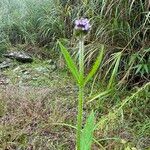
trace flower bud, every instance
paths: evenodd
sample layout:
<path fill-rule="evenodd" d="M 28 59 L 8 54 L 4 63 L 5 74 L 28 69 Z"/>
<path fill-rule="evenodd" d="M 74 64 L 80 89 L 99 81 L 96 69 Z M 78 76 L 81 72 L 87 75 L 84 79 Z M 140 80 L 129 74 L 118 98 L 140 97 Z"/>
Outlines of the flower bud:
<path fill-rule="evenodd" d="M 83 35 L 87 34 L 91 27 L 91 26 L 88 19 L 86 17 L 85 19 L 83 18 L 80 19 L 75 21 L 75 32 L 77 36 L 82 35 Z"/>

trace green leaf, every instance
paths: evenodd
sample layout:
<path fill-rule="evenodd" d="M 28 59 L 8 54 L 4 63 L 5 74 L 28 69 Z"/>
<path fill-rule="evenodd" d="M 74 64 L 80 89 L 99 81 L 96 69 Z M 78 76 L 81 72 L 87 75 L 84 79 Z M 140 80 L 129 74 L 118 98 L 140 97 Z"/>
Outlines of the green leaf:
<path fill-rule="evenodd" d="M 135 74 L 137 74 L 141 71 L 142 67 L 142 65 L 140 64 L 138 65 L 137 65 L 134 67 L 138 69 L 136 71 Z"/>
<path fill-rule="evenodd" d="M 75 64 L 68 51 L 61 43 L 61 42 L 58 41 L 58 43 L 61 49 L 61 51 L 66 61 L 67 65 L 74 77 L 79 84 L 79 72 Z"/>
<path fill-rule="evenodd" d="M 102 98 L 106 97 L 110 94 L 111 90 L 107 90 L 105 91 L 100 93 L 92 97 L 87 103 L 87 104 L 92 102 L 96 99 L 98 98 Z"/>
<path fill-rule="evenodd" d="M 94 120 L 95 122 L 94 112 L 92 112 L 88 118 L 86 122 L 85 126 L 81 135 L 81 139 L 80 143 L 81 141 L 80 146 L 81 146 L 80 149 L 83 150 L 90 150 L 91 148 L 93 137 L 94 127 L 95 129 Z"/>
<path fill-rule="evenodd" d="M 104 45 L 102 45 L 100 52 L 93 66 L 91 71 L 90 71 L 88 75 L 85 79 L 84 84 L 85 84 L 93 77 L 100 65 L 101 64 L 104 52 Z"/>
<path fill-rule="evenodd" d="M 144 64 L 144 68 L 146 73 L 149 74 L 149 72 L 148 65 L 146 64 Z"/>
<path fill-rule="evenodd" d="M 110 89 L 112 86 L 114 82 L 115 78 L 116 77 L 119 66 L 121 57 L 121 54 L 123 53 L 119 52 L 118 52 L 115 57 L 116 57 L 114 61 L 115 63 L 114 69 L 113 70 L 108 84 L 107 89 Z"/>

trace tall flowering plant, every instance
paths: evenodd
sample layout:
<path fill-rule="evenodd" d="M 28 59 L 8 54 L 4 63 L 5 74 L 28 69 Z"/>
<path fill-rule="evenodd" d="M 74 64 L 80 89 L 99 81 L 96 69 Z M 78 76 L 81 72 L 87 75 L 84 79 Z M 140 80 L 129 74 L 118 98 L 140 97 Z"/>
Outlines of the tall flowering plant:
<path fill-rule="evenodd" d="M 81 18 L 81 19 L 75 21 L 75 33 L 79 40 L 79 55 L 78 66 L 80 67 L 77 67 L 70 55 L 67 49 L 59 42 L 58 42 L 67 64 L 71 72 L 75 79 L 79 89 L 78 98 L 78 106 L 77 123 L 76 142 L 76 149 L 79 150 L 90 150 L 92 142 L 94 129 L 94 113 L 92 112 L 88 118 L 86 122 L 85 126 L 82 130 L 83 117 L 83 113 L 84 95 L 84 89 L 89 80 L 93 77 L 97 70 L 98 69 L 103 57 L 104 50 L 104 46 L 101 47 L 100 52 L 91 70 L 87 76 L 85 76 L 84 69 L 84 60 L 85 62 L 84 55 L 84 40 L 87 34 L 90 30 L 91 26 L 89 20 L 85 18 Z"/>

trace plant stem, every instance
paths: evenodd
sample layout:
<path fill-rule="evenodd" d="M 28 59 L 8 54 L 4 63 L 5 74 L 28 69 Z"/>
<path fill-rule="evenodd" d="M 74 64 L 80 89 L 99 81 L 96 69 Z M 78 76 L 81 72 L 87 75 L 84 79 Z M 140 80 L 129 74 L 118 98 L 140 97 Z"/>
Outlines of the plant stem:
<path fill-rule="evenodd" d="M 84 89 L 81 85 L 79 88 L 79 94 L 78 105 L 78 109 L 77 124 L 77 150 L 80 150 L 80 146 L 81 136 L 82 125 L 83 111 L 83 102 L 84 98 L 83 100 L 84 94 Z"/>
<path fill-rule="evenodd" d="M 80 80 L 81 81 L 80 85 L 84 84 L 82 83 L 84 79 L 84 38 L 82 35 L 79 40 L 79 66 Z"/>
<path fill-rule="evenodd" d="M 83 84 L 84 80 L 84 38 L 82 35 L 79 40 L 79 70 L 80 76 L 79 91 L 78 104 L 78 108 L 77 123 L 77 142 L 76 140 L 77 146 L 77 150 L 80 150 L 81 133 L 82 127 L 83 110 L 84 92 L 84 82 Z"/>

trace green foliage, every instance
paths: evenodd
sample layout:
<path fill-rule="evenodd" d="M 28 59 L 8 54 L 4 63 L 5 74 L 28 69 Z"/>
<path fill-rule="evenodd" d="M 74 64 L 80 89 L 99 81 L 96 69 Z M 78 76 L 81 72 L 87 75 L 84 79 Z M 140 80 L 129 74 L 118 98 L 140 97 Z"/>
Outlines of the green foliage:
<path fill-rule="evenodd" d="M 92 113 L 87 121 L 87 122 L 83 131 L 83 133 L 81 133 L 82 125 L 83 111 L 84 103 L 85 85 L 95 74 L 102 60 L 104 51 L 104 47 L 103 45 L 99 55 L 94 64 L 91 71 L 90 72 L 87 76 L 88 77 L 84 78 L 85 74 L 84 71 L 85 67 L 84 65 L 85 61 L 84 56 L 85 49 L 84 48 L 84 36 L 82 35 L 80 35 L 79 42 L 79 60 L 78 62 L 79 66 L 79 70 L 76 66 L 67 49 L 59 42 L 59 46 L 68 66 L 68 67 L 72 73 L 77 82 L 79 90 L 78 98 L 78 105 L 77 124 L 77 133 L 76 144 L 77 150 L 90 150 L 90 149 L 92 142 L 92 135 L 94 128 L 94 114 Z"/>
<path fill-rule="evenodd" d="M 58 42 L 61 49 L 61 51 L 64 56 L 69 69 L 70 69 L 70 70 L 75 78 L 78 84 L 79 82 L 80 84 L 79 76 L 79 72 L 74 62 L 73 61 L 73 60 L 70 55 L 66 48 L 59 42 Z"/>
<path fill-rule="evenodd" d="M 85 83 L 83 84 L 85 84 L 94 76 L 100 65 L 102 61 L 103 57 L 104 49 L 104 47 L 103 44 L 100 50 L 100 52 L 96 60 L 94 65 L 93 66 L 91 70 L 85 79 Z"/>
<path fill-rule="evenodd" d="M 89 99 L 87 103 L 90 103 L 94 101 L 94 100 L 99 98 L 99 100 L 102 98 L 104 98 L 110 95 L 111 90 L 106 90 L 103 92 L 101 92 L 95 95 L 91 98 L 90 97 L 90 101 Z"/>
<path fill-rule="evenodd" d="M 76 106 L 76 96 L 77 92 L 76 87 L 66 72 L 55 71 L 50 73 L 48 69 L 49 65 L 46 61 L 41 61 L 37 60 L 33 63 L 20 65 L 16 70 L 11 68 L 3 72 L 6 77 L 11 80 L 15 80 L 12 85 L 3 87 L 5 88 L 0 88 L 0 115 L 2 122 L 0 125 L 0 149 L 13 148 L 18 148 L 27 149 L 33 146 L 37 149 L 39 148 L 59 150 L 66 150 L 75 149 L 75 140 L 76 122 L 74 109 Z M 85 90 L 85 99 L 86 99 L 84 109 L 84 115 L 87 116 L 93 109 L 94 111 L 95 121 L 94 136 L 92 144 L 92 149 L 100 149 L 104 150 L 109 148 L 110 149 L 123 150 L 128 147 L 131 149 L 149 149 L 149 134 L 150 128 L 149 115 L 150 83 L 148 83 L 140 87 L 141 88 L 135 87 L 131 91 L 116 89 L 105 91 L 107 86 L 99 86 L 99 83 L 94 87 L 92 95 L 94 94 L 95 96 L 88 97 L 90 91 L 89 84 Z M 26 80 L 24 77 L 26 73 L 32 77 Z M 15 86 L 14 84 L 19 84 L 19 86 Z M 97 91 L 102 91 L 101 93 Z M 87 101 L 92 99 L 92 101 Z"/>
<path fill-rule="evenodd" d="M 60 23 L 58 14 L 59 14 L 58 8 L 56 3 L 52 0 L 52 1 L 45 0 L 40 1 L 32 0 L 33 1 L 28 0 L 24 0 L 18 1 L 20 0 L 16 0 L 8 1 L 10 0 L 3 1 L 3 0 L 0 2 L 1 4 L 1 8 L 2 12 L 0 16 L 0 18 L 1 24 L 0 29 L 2 32 L 5 39 L 13 44 L 24 43 L 43 45 L 49 44 L 54 41 L 50 40 L 56 38 L 58 34 L 60 38 L 60 32 L 63 31 L 63 22 Z"/>
<path fill-rule="evenodd" d="M 90 150 L 91 148 L 91 146 L 93 138 L 93 134 L 95 126 L 94 123 L 94 112 L 92 112 L 88 118 L 86 122 L 85 126 L 82 132 L 81 139 L 81 145 L 80 143 L 81 148 L 79 149 L 84 150 Z"/>
<path fill-rule="evenodd" d="M 108 69 L 109 65 L 110 55 L 119 51 L 123 51 L 121 60 L 125 60 L 121 65 L 121 67 L 118 71 L 125 75 L 124 77 L 120 76 L 119 77 L 124 79 L 124 82 L 128 80 L 126 73 L 130 67 L 127 62 L 130 58 L 132 56 L 140 53 L 140 57 L 144 57 L 144 54 L 139 52 L 149 48 L 149 41 L 150 37 L 149 30 L 149 20 L 148 1 L 125 1 L 121 0 L 116 3 L 116 0 L 108 1 L 91 0 L 87 1 L 80 1 L 75 2 L 72 0 L 67 1 L 57 0 L 39 0 L 38 2 L 35 0 L 1 0 L 0 5 L 1 9 L 0 18 L 0 29 L 1 33 L 0 38 L 0 46 L 2 42 L 15 45 L 19 43 L 20 44 L 29 44 L 49 47 L 53 48 L 57 40 L 57 39 L 64 38 L 69 39 L 69 42 L 72 36 L 73 30 L 73 21 L 77 18 L 86 16 L 91 19 L 92 24 L 92 28 L 91 33 L 87 39 L 87 47 L 86 55 L 87 65 L 92 64 L 96 56 L 99 51 L 99 45 L 102 44 L 108 47 L 106 54 L 107 56 L 103 62 L 105 67 L 104 69 L 98 70 L 99 74 L 104 76 Z M 145 61 L 147 62 L 149 58 L 144 58 L 143 62 L 141 61 L 136 61 L 134 65 L 135 71 L 130 72 L 130 78 L 134 81 L 134 77 L 137 73 L 142 79 L 144 74 L 147 78 L 148 74 L 149 67 Z M 111 74 L 109 73 L 107 78 L 105 78 L 107 81 Z"/>
<path fill-rule="evenodd" d="M 135 57 L 135 66 L 133 66 L 133 68 L 135 71 L 136 76 L 138 74 L 141 76 L 145 76 L 150 74 L 150 57 L 148 56 L 150 52 L 150 48 L 148 49 L 143 50 L 142 54 L 141 52 L 140 52 L 134 55 Z"/>
<path fill-rule="evenodd" d="M 113 59 L 114 61 L 111 66 L 109 70 L 110 70 L 113 64 L 114 64 L 114 66 L 110 79 L 107 87 L 108 89 L 112 88 L 115 78 L 117 75 L 118 70 L 121 57 L 121 54 L 123 53 L 119 52 L 115 54 L 114 54 L 113 58 L 114 57 Z"/>

